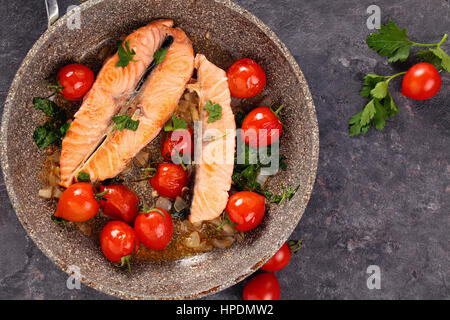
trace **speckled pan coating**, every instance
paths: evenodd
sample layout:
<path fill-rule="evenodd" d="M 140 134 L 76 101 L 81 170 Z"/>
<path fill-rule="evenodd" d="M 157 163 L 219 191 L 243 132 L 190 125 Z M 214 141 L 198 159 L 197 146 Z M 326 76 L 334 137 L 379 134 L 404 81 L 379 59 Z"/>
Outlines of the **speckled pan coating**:
<path fill-rule="evenodd" d="M 318 129 L 314 105 L 306 82 L 296 62 L 283 44 L 261 21 L 238 6 L 227 0 L 179 0 L 175 1 L 123 0 L 91 0 L 81 6 L 82 30 L 70 30 L 67 26 L 68 16 L 63 17 L 40 38 L 28 54 L 14 80 L 4 108 L 1 131 L 1 152 L 2 166 L 9 195 L 18 217 L 31 237 L 45 254 L 65 271 L 73 264 L 80 268 L 83 282 L 96 289 L 122 298 L 135 299 L 182 299 L 197 298 L 226 288 L 242 280 L 260 267 L 284 243 L 298 223 L 308 202 L 315 178 L 319 148 Z M 86 61 L 93 48 L 160 17 L 171 18 L 186 31 L 193 41 L 196 52 L 200 52 L 225 69 L 237 58 L 250 57 L 260 61 L 268 76 L 268 85 L 264 93 L 278 103 L 283 102 L 288 106 L 283 113 L 285 129 L 282 139 L 282 152 L 289 156 L 288 171 L 279 173 L 271 182 L 270 189 L 279 190 L 281 184 L 301 186 L 295 197 L 282 208 L 272 205 L 262 225 L 255 230 L 247 234 L 246 241 L 225 251 L 215 251 L 188 259 L 158 264 L 147 263 L 135 264 L 131 275 L 116 268 L 106 261 L 96 243 L 73 230 L 63 228 L 51 222 L 49 218 L 56 205 L 39 198 L 36 193 L 40 186 L 37 175 L 43 163 L 44 153 L 39 152 L 32 141 L 32 134 L 35 126 L 42 123 L 42 116 L 33 110 L 31 103 L 32 97 L 47 94 L 45 79 L 51 77 L 61 65 L 74 61 Z M 258 98 L 246 104 L 259 103 Z"/>

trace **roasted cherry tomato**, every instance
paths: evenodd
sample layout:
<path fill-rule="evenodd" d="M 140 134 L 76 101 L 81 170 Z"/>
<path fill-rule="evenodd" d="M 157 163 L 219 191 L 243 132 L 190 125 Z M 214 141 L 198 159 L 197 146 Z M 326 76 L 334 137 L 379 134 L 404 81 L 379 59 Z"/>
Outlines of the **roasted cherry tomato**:
<path fill-rule="evenodd" d="M 243 293 L 243 300 L 279 300 L 280 296 L 280 287 L 279 283 L 277 279 L 273 273 L 263 273 L 258 275 L 257 275 L 247 282 L 244 288 Z"/>
<path fill-rule="evenodd" d="M 186 171 L 179 165 L 171 163 L 160 163 L 157 170 L 156 175 L 150 179 L 151 184 L 154 189 L 162 196 L 167 198 L 174 199 L 182 194 L 182 189 L 188 185 L 188 179 Z"/>
<path fill-rule="evenodd" d="M 242 124 L 241 139 L 248 145 L 252 147 L 265 147 L 272 144 L 273 142 L 278 141 L 281 134 L 283 126 L 278 116 L 278 112 L 285 106 L 281 106 L 277 111 L 273 112 L 270 108 L 264 107 L 259 107 L 251 111 L 245 118 Z"/>
<path fill-rule="evenodd" d="M 181 130 L 179 129 L 168 133 L 163 140 L 161 152 L 163 157 L 168 161 L 171 161 L 180 157 L 184 155 L 192 156 L 193 146 L 192 140 L 193 138 L 193 134 L 192 130 L 189 126 L 187 130 Z"/>
<path fill-rule="evenodd" d="M 402 86 L 402 94 L 412 99 L 417 100 L 425 100 L 430 98 L 434 96 L 440 89 L 442 82 L 439 72 L 436 69 L 432 64 L 423 62 L 425 63 L 419 63 L 410 68 L 405 75 L 403 79 Z"/>
<path fill-rule="evenodd" d="M 84 182 L 80 182 L 72 185 L 63 192 L 58 203 L 56 212 L 53 216 L 70 221 L 77 222 L 81 222 L 89 220 L 95 216 L 98 211 L 100 206 L 96 198 L 93 187 L 90 183 Z"/>
<path fill-rule="evenodd" d="M 58 86 L 61 91 L 60 92 L 65 99 L 73 101 L 77 101 L 81 100 L 86 93 L 90 90 L 93 84 L 95 77 L 93 71 L 87 67 L 83 65 L 79 64 L 71 64 L 64 67 L 58 72 L 57 76 Z"/>
<path fill-rule="evenodd" d="M 104 254 L 107 259 L 114 263 L 122 262 L 122 266 L 126 264 L 130 270 L 129 261 L 131 257 L 139 248 L 139 240 L 134 230 L 127 224 L 121 221 L 110 221 L 103 229 L 100 237 L 101 247 Z"/>
<path fill-rule="evenodd" d="M 102 193 L 106 191 L 108 192 L 102 196 L 100 202 L 100 206 L 104 213 L 106 215 L 114 219 L 118 219 L 124 221 L 129 224 L 132 224 L 134 220 L 138 213 L 138 206 L 140 202 L 138 197 L 130 189 L 125 186 L 121 184 L 115 184 L 113 185 L 101 186 L 99 191 Z"/>
<path fill-rule="evenodd" d="M 246 58 L 239 60 L 232 65 L 229 69 L 227 73 L 228 81 L 230 90 L 233 97 L 244 99 L 253 97 L 259 94 L 264 88 L 266 84 L 266 75 L 263 69 L 258 63 L 251 59 Z"/>
<path fill-rule="evenodd" d="M 246 191 L 242 191 L 234 194 L 229 199 L 225 211 L 226 211 L 231 222 L 237 224 L 233 227 L 239 231 L 248 231 L 258 226 L 261 222 L 265 214 L 265 198 L 258 193 Z"/>
<path fill-rule="evenodd" d="M 138 237 L 142 244 L 148 248 L 154 250 L 164 250 L 171 240 L 173 232 L 173 222 L 169 213 L 162 209 L 158 208 L 152 208 L 138 215 L 135 221 L 135 230 Z"/>
<path fill-rule="evenodd" d="M 261 268 L 261 270 L 272 272 L 274 271 L 278 271 L 282 269 L 287 266 L 291 258 L 291 252 L 289 247 L 286 242 L 277 252 L 274 256 L 265 263 Z"/>

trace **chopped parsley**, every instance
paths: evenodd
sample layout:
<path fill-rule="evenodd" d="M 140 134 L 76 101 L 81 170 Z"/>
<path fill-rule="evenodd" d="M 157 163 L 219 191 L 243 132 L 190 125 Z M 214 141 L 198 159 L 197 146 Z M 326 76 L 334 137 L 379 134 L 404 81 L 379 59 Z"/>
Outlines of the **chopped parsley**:
<path fill-rule="evenodd" d="M 33 104 L 36 110 L 42 111 L 49 119 L 44 125 L 36 127 L 36 128 L 33 134 L 33 140 L 36 144 L 38 146 L 39 150 L 43 150 L 49 146 L 53 144 L 59 146 L 61 145 L 61 141 L 65 136 L 70 126 L 70 124 L 66 122 L 67 118 L 65 113 L 63 109 L 59 108 L 53 101 L 47 99 L 41 98 L 33 98 Z"/>
<path fill-rule="evenodd" d="M 91 181 L 90 176 L 88 173 L 82 171 L 80 172 L 79 173 L 77 178 L 78 182 L 89 182 Z"/>
<path fill-rule="evenodd" d="M 211 100 L 208 100 L 204 108 L 207 112 L 208 110 L 208 119 L 207 123 L 213 123 L 218 120 L 221 120 L 222 118 L 222 109 L 221 105 L 217 103 L 213 104 Z"/>
<path fill-rule="evenodd" d="M 154 58 L 155 62 L 157 65 L 163 62 L 164 59 L 167 53 L 168 49 L 169 48 L 163 47 L 160 48 L 154 52 Z"/>
<path fill-rule="evenodd" d="M 165 133 L 166 132 L 178 130 L 180 129 L 185 130 L 189 127 L 188 126 L 185 120 L 178 118 L 174 115 L 171 116 L 173 117 L 169 121 L 164 128 Z"/>
<path fill-rule="evenodd" d="M 128 115 L 122 115 L 120 116 L 116 116 L 111 119 L 116 123 L 116 124 L 114 128 L 115 129 L 122 131 L 125 129 L 133 131 L 137 131 L 140 121 L 138 120 L 135 121 L 131 119 Z"/>
<path fill-rule="evenodd" d="M 118 44 L 118 55 L 119 59 L 117 63 L 116 62 L 116 67 L 120 67 L 125 68 L 131 62 L 136 62 L 138 61 L 134 60 L 134 55 L 135 57 L 136 53 L 134 49 L 130 49 L 129 44 L 129 40 L 128 40 L 124 42 L 126 43 L 120 42 Z"/>

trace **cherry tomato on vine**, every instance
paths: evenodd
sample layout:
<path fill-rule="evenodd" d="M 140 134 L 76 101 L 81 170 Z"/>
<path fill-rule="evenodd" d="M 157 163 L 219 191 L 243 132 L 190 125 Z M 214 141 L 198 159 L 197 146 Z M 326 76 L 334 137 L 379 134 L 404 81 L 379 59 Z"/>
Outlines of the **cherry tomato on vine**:
<path fill-rule="evenodd" d="M 80 182 L 72 185 L 63 192 L 58 203 L 56 212 L 53 216 L 70 221 L 77 222 L 81 222 L 89 220 L 97 214 L 100 206 L 96 198 L 93 187 L 90 183 L 84 182 Z"/>
<path fill-rule="evenodd" d="M 101 247 L 104 254 L 107 259 L 114 263 L 122 262 L 122 266 L 126 264 L 130 270 L 129 260 L 130 260 L 132 254 L 136 252 L 139 248 L 139 240 L 134 230 L 127 224 L 121 221 L 110 221 L 103 229 L 100 237 Z"/>
<path fill-rule="evenodd" d="M 265 198 L 261 195 L 257 193 L 248 191 L 244 191 L 233 194 L 229 199 L 225 210 L 228 215 L 229 220 L 235 224 L 234 228 L 239 231 L 248 231 L 253 229 L 260 224 L 265 214 Z"/>
<path fill-rule="evenodd" d="M 162 196 L 167 198 L 174 199 L 182 194 L 182 189 L 188 185 L 188 178 L 186 172 L 181 165 L 170 163 L 159 163 L 157 171 L 155 176 L 150 179 L 151 184 L 154 189 Z"/>
<path fill-rule="evenodd" d="M 269 272 L 278 271 L 282 269 L 287 266 L 291 258 L 291 251 L 286 242 L 277 252 L 274 256 L 265 263 L 260 269 Z"/>
<path fill-rule="evenodd" d="M 243 293 L 243 300 L 279 300 L 280 296 L 280 287 L 279 283 L 277 279 L 273 273 L 262 273 L 257 275 L 248 281 L 244 288 Z"/>
<path fill-rule="evenodd" d="M 154 250 L 164 250 L 171 240 L 173 232 L 173 222 L 169 213 L 162 209 L 158 208 L 151 208 L 138 215 L 135 221 L 135 230 L 138 237 L 142 244 L 148 248 Z"/>
<path fill-rule="evenodd" d="M 58 72 L 57 77 L 58 85 L 54 87 L 56 87 L 60 92 L 65 99 L 72 101 L 77 101 L 81 100 L 86 93 L 90 90 L 93 84 L 95 78 L 94 73 L 91 69 L 83 65 L 79 64 L 69 64 L 64 67 Z"/>
<path fill-rule="evenodd" d="M 278 113 L 284 108 L 284 104 L 275 112 L 269 108 L 265 107 L 258 107 L 251 111 L 245 118 L 242 124 L 241 133 L 241 138 L 248 145 L 252 147 L 265 147 L 272 144 L 274 142 L 278 141 L 283 129 L 283 125 L 278 117 Z"/>
<path fill-rule="evenodd" d="M 231 66 L 227 72 L 228 81 L 230 90 L 233 97 L 244 99 L 253 97 L 259 94 L 264 88 L 266 84 L 266 75 L 262 67 L 258 63 L 251 59 L 246 58 L 237 61 Z"/>
<path fill-rule="evenodd" d="M 189 126 L 187 130 L 179 130 L 172 131 L 165 135 L 161 148 L 162 155 L 167 161 L 171 161 L 183 155 L 187 155 L 192 156 L 193 148 L 193 144 L 192 140 L 193 138 L 193 134 L 192 130 Z"/>
<path fill-rule="evenodd" d="M 432 64 L 423 62 L 415 65 L 408 70 L 403 79 L 402 86 L 402 94 L 412 99 L 417 100 L 425 100 L 430 98 L 434 96 L 440 89 L 442 82 L 440 75 L 436 68 Z"/>
<path fill-rule="evenodd" d="M 112 184 L 114 185 L 101 186 L 99 190 L 101 193 L 106 192 L 101 198 L 100 202 L 100 206 L 103 211 L 105 215 L 109 216 L 110 218 L 117 219 L 124 221 L 129 224 L 132 224 L 134 220 L 138 213 L 139 198 L 135 194 L 135 193 L 125 186 L 121 184 Z"/>

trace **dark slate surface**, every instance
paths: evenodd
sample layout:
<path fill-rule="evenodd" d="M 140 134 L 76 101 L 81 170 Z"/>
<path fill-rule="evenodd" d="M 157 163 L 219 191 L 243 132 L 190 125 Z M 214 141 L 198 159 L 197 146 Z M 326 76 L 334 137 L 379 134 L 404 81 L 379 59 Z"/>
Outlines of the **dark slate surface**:
<path fill-rule="evenodd" d="M 347 1 L 241 0 L 236 2 L 255 14 L 277 33 L 295 56 L 309 83 L 316 106 L 320 130 L 321 149 L 316 186 L 304 216 L 292 237 L 303 239 L 306 245 L 292 260 L 289 266 L 277 274 L 282 290 L 282 299 L 363 299 L 450 298 L 450 148 L 450 75 L 443 74 L 443 87 L 437 96 L 427 102 L 415 102 L 399 95 L 401 80 L 394 80 L 390 87 L 402 112 L 390 122 L 384 132 L 370 131 L 365 137 L 349 138 L 347 131 L 347 120 L 364 105 L 365 100 L 358 95 L 365 73 L 394 74 L 409 64 L 389 66 L 384 59 L 368 49 L 364 41 L 369 31 L 366 26 L 366 8 L 375 1 Z M 67 290 L 66 275 L 44 256 L 29 238 L 14 214 L 2 180 L 0 184 L 0 299 L 104 299 L 110 297 L 85 286 L 80 290 Z M 44 1 L 0 0 L 0 16 L 2 23 L 0 42 L 0 101 L 2 106 L 14 75 L 27 52 L 46 28 Z M 411 39 L 427 43 L 439 41 L 443 34 L 450 31 L 450 5 L 448 0 L 376 1 L 381 8 L 383 23 L 392 18 L 401 26 L 407 26 Z M 366 267 L 377 264 L 381 269 L 381 290 L 368 290 Z M 244 283 L 209 297 L 207 299 L 240 299 Z M 77 4 L 77 0 L 65 1 L 59 0 L 63 12 L 69 4 Z"/>

